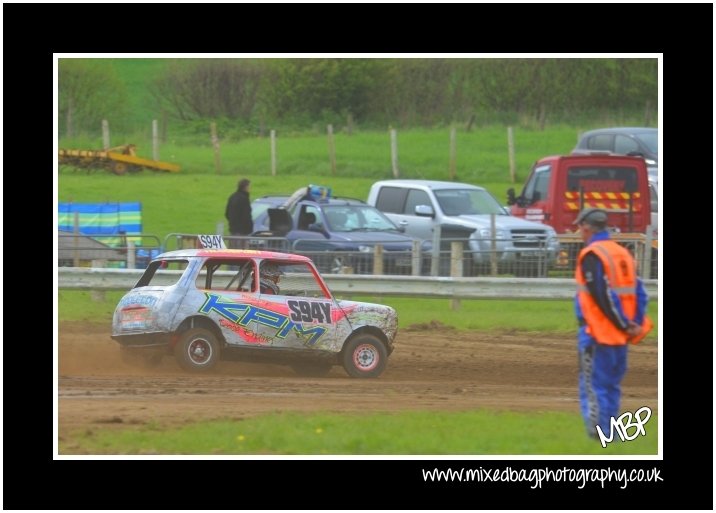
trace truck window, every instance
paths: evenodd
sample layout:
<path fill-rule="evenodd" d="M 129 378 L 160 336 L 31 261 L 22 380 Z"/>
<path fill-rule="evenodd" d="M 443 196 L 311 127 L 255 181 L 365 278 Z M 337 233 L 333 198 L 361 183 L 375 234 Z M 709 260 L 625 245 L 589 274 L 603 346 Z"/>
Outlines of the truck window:
<path fill-rule="evenodd" d="M 574 192 L 579 192 L 581 186 L 585 191 L 594 192 L 634 192 L 638 190 L 637 185 L 637 175 L 636 168 L 630 167 L 603 167 L 583 166 L 579 167 L 575 166 L 568 169 L 567 180 L 567 191 Z"/>
<path fill-rule="evenodd" d="M 524 189 L 523 196 L 527 205 L 529 205 L 539 200 L 544 200 L 548 199 L 548 187 L 551 174 L 551 165 L 548 164 L 536 167 Z"/>
<path fill-rule="evenodd" d="M 384 212 L 393 213 L 403 213 L 403 207 L 407 193 L 406 189 L 394 187 L 381 187 L 376 202 L 376 208 Z"/>
<path fill-rule="evenodd" d="M 434 208 L 430 199 L 426 192 L 421 190 L 411 189 L 407 195 L 407 199 L 403 213 L 407 215 L 415 215 L 415 207 L 418 205 L 426 205 L 430 206 Z"/>
<path fill-rule="evenodd" d="M 438 202 L 444 214 L 448 216 L 473 215 L 487 215 L 491 214 L 504 215 L 504 211 L 502 207 L 492 195 L 485 190 L 471 189 L 442 189 L 434 191 Z"/>

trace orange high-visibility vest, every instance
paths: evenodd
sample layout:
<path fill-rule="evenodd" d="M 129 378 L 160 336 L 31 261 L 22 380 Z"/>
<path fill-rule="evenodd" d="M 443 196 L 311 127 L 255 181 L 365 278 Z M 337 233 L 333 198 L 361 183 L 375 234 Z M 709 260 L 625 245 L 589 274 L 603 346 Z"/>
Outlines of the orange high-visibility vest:
<path fill-rule="evenodd" d="M 597 342 L 608 345 L 623 345 L 628 342 L 635 344 L 641 341 L 653 327 L 651 320 L 645 315 L 642 325 L 642 333 L 635 337 L 631 337 L 612 323 L 599 307 L 597 303 L 588 291 L 581 267 L 584 256 L 590 252 L 596 255 L 601 261 L 610 287 L 619 297 L 624 314 L 629 319 L 633 319 L 637 309 L 637 297 L 636 292 L 637 278 L 634 259 L 628 250 L 611 240 L 602 240 L 594 242 L 581 250 L 578 259 L 576 273 L 576 278 L 578 290 L 578 299 L 587 327 L 587 331 Z"/>

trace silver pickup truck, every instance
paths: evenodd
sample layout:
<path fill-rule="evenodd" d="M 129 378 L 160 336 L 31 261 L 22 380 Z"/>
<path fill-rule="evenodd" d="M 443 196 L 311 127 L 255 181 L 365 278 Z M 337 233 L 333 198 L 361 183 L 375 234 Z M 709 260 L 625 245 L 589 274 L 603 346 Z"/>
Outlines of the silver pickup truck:
<path fill-rule="evenodd" d="M 542 276 L 555 264 L 559 251 L 559 242 L 554 229 L 547 225 L 510 216 L 494 197 L 485 188 L 462 183 L 421 180 L 383 180 L 372 185 L 367 202 L 383 212 L 408 235 L 425 240 L 432 240 L 435 226 L 440 224 L 444 239 L 450 237 L 450 232 L 457 233 L 463 228 L 463 233 L 469 233 L 468 244 L 472 259 L 472 271 L 465 274 L 479 274 L 489 272 L 491 261 L 494 236 L 494 250 L 499 272 L 511 272 L 521 276 Z M 492 214 L 494 214 L 495 229 L 492 233 Z"/>

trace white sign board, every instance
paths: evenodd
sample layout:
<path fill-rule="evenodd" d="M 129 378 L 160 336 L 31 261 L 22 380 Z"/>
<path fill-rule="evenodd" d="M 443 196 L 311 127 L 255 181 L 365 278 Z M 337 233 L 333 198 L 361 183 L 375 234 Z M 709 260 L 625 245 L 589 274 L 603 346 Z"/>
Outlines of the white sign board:
<path fill-rule="evenodd" d="M 202 248 L 207 249 L 226 249 L 226 246 L 221 235 L 199 235 L 198 238 Z"/>

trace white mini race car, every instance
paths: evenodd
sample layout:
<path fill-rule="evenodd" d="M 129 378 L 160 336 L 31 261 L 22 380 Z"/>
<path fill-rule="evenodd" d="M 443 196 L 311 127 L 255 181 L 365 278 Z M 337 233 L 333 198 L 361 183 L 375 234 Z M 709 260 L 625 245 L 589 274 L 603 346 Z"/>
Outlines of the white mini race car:
<path fill-rule="evenodd" d="M 230 359 L 286 363 L 301 375 L 318 376 L 327 374 L 333 365 L 342 365 L 350 377 L 365 378 L 379 377 L 385 369 L 397 331 L 397 313 L 389 306 L 335 299 L 311 260 L 304 256 L 264 251 L 225 249 L 188 249 L 166 252 L 153 259 L 138 282 L 119 302 L 113 315 L 112 338 L 120 344 L 123 356 L 155 365 L 164 355 L 173 354 L 180 366 L 189 371 L 207 371 L 221 359 Z"/>

